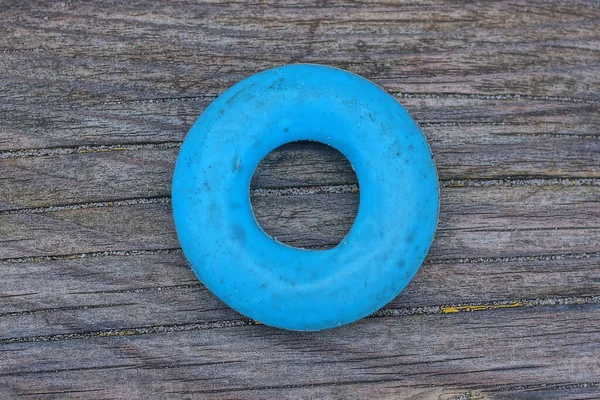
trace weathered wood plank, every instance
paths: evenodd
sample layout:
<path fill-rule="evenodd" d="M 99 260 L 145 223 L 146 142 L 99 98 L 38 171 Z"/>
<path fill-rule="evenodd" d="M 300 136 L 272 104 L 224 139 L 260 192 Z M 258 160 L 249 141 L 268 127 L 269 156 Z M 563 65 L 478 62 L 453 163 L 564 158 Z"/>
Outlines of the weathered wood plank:
<path fill-rule="evenodd" d="M 598 190 L 594 187 L 517 187 L 445 188 L 442 200 L 448 209 L 443 211 L 438 236 L 430 255 L 430 263 L 426 264 L 416 280 L 390 307 L 414 307 L 572 296 L 592 296 L 600 294 L 597 258 L 569 261 L 542 258 L 533 263 L 526 261 L 530 255 L 597 251 Z M 62 258 L 52 261 L 17 263 L 4 263 L 5 285 L 0 292 L 7 297 L 2 319 L 20 322 L 0 333 L 4 337 L 125 327 L 129 326 L 231 318 L 235 315 L 198 285 L 182 257 L 158 255 L 126 258 L 133 270 L 109 257 L 96 257 L 72 261 Z M 58 248 L 67 253 L 114 250 L 162 249 L 178 246 L 170 221 L 170 205 L 159 203 L 1 216 L 6 221 L 16 217 L 22 221 L 21 232 L 13 230 L 15 226 L 7 223 L 2 226 L 11 232 L 9 238 L 32 235 L 25 243 L 4 243 L 4 249 L 20 255 L 56 254 Z M 319 195 L 254 197 L 258 219 L 276 236 L 292 245 L 331 246 L 342 238 L 351 220 L 351 204 L 356 205 L 356 193 L 342 195 Z M 440 261 L 454 257 L 489 257 L 489 254 L 508 258 L 503 260 L 460 260 Z M 41 281 L 51 294 L 30 284 L 30 276 L 46 275 Z M 330 225 L 322 225 L 323 216 L 330 218 Z M 292 220 L 285 212 L 296 215 Z M 141 274 L 131 278 L 128 273 Z M 123 286 L 122 279 L 131 284 Z M 79 282 L 85 286 L 74 287 Z"/>
<path fill-rule="evenodd" d="M 429 255 L 435 259 L 469 257 L 495 257 L 592 252 L 598 251 L 597 240 L 600 230 L 597 224 L 600 203 L 598 186 L 490 187 L 445 188 L 442 192 L 440 221 L 435 243 Z M 111 250 L 150 250 L 179 247 L 172 223 L 170 203 L 159 199 L 155 201 L 125 206 L 106 206 L 94 208 L 78 208 L 38 213 L 0 214 L 0 236 L 2 243 L 0 258 L 29 257 L 93 252 Z M 335 245 L 342 239 L 356 203 L 356 194 L 318 194 L 302 196 L 275 196 L 254 198 L 255 212 L 267 229 L 281 240 L 297 247 L 321 247 Z M 323 219 L 330 221 L 329 225 L 320 224 Z M 289 218 L 288 214 L 297 215 L 301 218 Z M 280 212 L 285 207 L 287 214 Z"/>
<path fill-rule="evenodd" d="M 107 207 L 61 211 L 39 214 L 12 214 L 0 216 L 1 258 L 89 252 L 111 250 L 163 249 L 177 247 L 178 243 L 173 226 L 170 204 L 160 203 L 152 203 L 123 207 Z"/>
<path fill-rule="evenodd" d="M 65 3 L 65 7 L 55 5 L 14 2 L 2 12 L 6 22 L 0 45 L 6 51 L 5 64 L 20 66 L 8 69 L 13 84 L 24 80 L 55 83 L 49 88 L 31 86 L 27 96 L 51 95 L 67 88 L 70 98 L 103 99 L 145 98 L 167 93 L 183 94 L 195 91 L 200 87 L 221 89 L 238 80 L 249 71 L 290 62 L 321 62 L 346 67 L 356 66 L 357 72 L 367 73 L 402 91 L 513 93 L 547 96 L 568 96 L 598 99 L 598 94 L 588 89 L 600 82 L 593 70 L 598 64 L 597 43 L 599 35 L 595 28 L 600 12 L 595 1 L 558 2 L 529 2 L 526 7 L 517 3 L 480 1 L 457 7 L 452 1 L 414 4 L 340 2 L 318 5 L 313 2 L 299 2 L 287 4 L 194 2 L 185 1 L 176 6 L 155 1 L 151 7 L 135 3 L 102 7 L 95 4 Z M 125 71 L 130 78 L 125 86 L 121 76 Z"/>
<path fill-rule="evenodd" d="M 5 393 L 9 395 L 33 395 L 64 390 L 75 391 L 78 398 L 119 397 L 128 398 L 150 393 L 155 397 L 180 398 L 187 395 L 192 398 L 264 397 L 263 391 L 277 390 L 277 397 L 292 398 L 322 388 L 341 389 L 342 395 L 352 389 L 385 385 L 384 394 L 402 396 L 405 388 L 410 393 L 435 386 L 434 395 L 441 396 L 442 389 L 474 393 L 470 398 L 521 396 L 529 390 L 517 388 L 530 386 L 543 393 L 545 383 L 552 394 L 555 386 L 590 384 L 597 385 L 597 374 L 600 309 L 597 304 L 574 306 L 411 317 L 368 319 L 339 329 L 313 333 L 293 333 L 258 325 L 208 329 L 200 325 L 167 334 L 146 334 L 142 331 L 123 332 L 120 337 L 64 337 L 57 341 L 3 344 L 0 348 L 0 374 L 3 379 Z M 568 397 L 568 388 L 554 393 Z"/>
<path fill-rule="evenodd" d="M 99 105 L 78 109 L 71 109 L 54 103 L 47 106 L 23 107 L 8 104 L 2 114 L 4 123 L 0 129 L 0 150 L 11 150 L 65 146 L 96 145 L 117 145 L 141 143 L 159 143 L 182 140 L 193 122 L 210 101 L 207 99 L 186 101 L 148 102 L 114 105 Z M 528 143 L 532 146 L 548 146 L 561 140 L 555 136 L 569 136 L 577 144 L 576 136 L 598 138 L 599 113 L 600 105 L 595 104 L 547 102 L 540 101 L 480 99 L 453 97 L 400 97 L 399 101 L 408 109 L 432 142 L 438 146 L 486 143 Z"/>
<path fill-rule="evenodd" d="M 596 1 L 512 1 L 337 2 L 156 1 L 105 3 L 4 1 L 0 13 L 0 227 L 0 397 L 59 398 L 379 398 L 470 399 L 497 398 L 566 399 L 597 398 L 600 391 L 599 275 L 600 199 L 600 54 L 599 7 Z M 378 316 L 338 330 L 311 334 L 290 333 L 252 325 L 217 300 L 194 277 L 178 247 L 171 222 L 169 185 L 177 148 L 192 122 L 211 100 L 236 81 L 263 69 L 292 62 L 322 63 L 348 69 L 369 78 L 399 99 L 417 120 L 431 143 L 443 184 L 440 229 L 429 258 L 409 287 Z M 293 245 L 320 248 L 334 245 L 348 229 L 358 202 L 356 179 L 341 157 L 312 144 L 292 145 L 266 159 L 254 182 L 252 199 L 258 220 L 276 237 Z M 485 311 L 452 313 L 482 303 Z"/>
<path fill-rule="evenodd" d="M 170 183 L 172 178 L 174 165 L 178 148 L 164 149 L 100 152 L 54 156 L 7 159 L 0 160 L 0 210 L 16 210 L 24 208 L 39 207 L 140 198 L 166 197 L 170 195 Z"/>
<path fill-rule="evenodd" d="M 0 339 L 46 335 L 81 333 L 91 331 L 127 329 L 132 327 L 198 323 L 219 320 L 235 320 L 241 317 L 217 299 L 196 279 L 180 251 L 171 251 L 157 254 L 105 255 L 82 257 L 63 257 L 52 260 L 43 259 L 33 262 L 0 264 L 3 278 L 0 282 Z M 430 261 L 425 263 L 413 281 L 385 310 L 403 314 L 439 313 L 443 311 L 442 305 L 474 305 L 517 304 L 532 305 L 574 303 L 593 300 L 600 292 L 599 271 L 600 255 L 545 256 L 499 259 Z"/>
<path fill-rule="evenodd" d="M 8 100 L 0 109 L 4 122 L 0 128 L 0 150 L 12 150 L 64 146 L 129 144 L 134 143 L 158 143 L 182 140 L 193 122 L 214 97 L 159 101 L 144 101 L 131 103 L 107 105 L 99 104 L 75 108 L 58 100 L 49 104 L 39 105 L 22 105 Z M 479 140 L 494 143 L 527 141 L 533 145 L 553 142 L 543 135 L 560 135 L 598 137 L 599 104 L 550 102 L 537 100 L 481 98 L 425 95 L 427 96 L 396 96 L 412 115 L 432 141 L 441 145 L 475 143 Z"/>
<path fill-rule="evenodd" d="M 127 150 L 98 151 L 70 154 L 0 159 L 0 211 L 71 204 L 169 196 L 172 173 L 178 150 L 178 144 Z M 444 181 L 450 180 L 517 179 L 525 177 L 553 179 L 586 178 L 598 180 L 600 176 L 600 140 L 580 138 L 544 138 L 539 140 L 526 137 L 483 134 L 479 139 L 474 135 L 469 139 L 453 127 L 456 137 L 445 131 L 431 142 L 440 177 Z M 270 188 L 357 184 L 356 177 L 341 154 L 323 145 L 312 143 L 292 143 L 274 151 L 264 161 L 253 182 L 253 188 Z"/>
<path fill-rule="evenodd" d="M 292 62 L 318 62 L 349 69 L 371 79 L 399 96 L 419 122 L 456 122 L 456 111 L 469 121 L 525 123 L 532 126 L 515 129 L 543 133 L 564 132 L 597 135 L 600 82 L 597 72 L 599 64 L 597 21 L 600 12 L 593 0 L 568 3 L 529 2 L 526 8 L 518 4 L 475 2 L 457 9 L 453 3 L 402 4 L 340 3 L 319 6 L 302 2 L 284 5 L 186 2 L 175 7 L 169 4 L 107 6 L 107 12 L 98 12 L 98 5 L 65 3 L 65 7 L 15 2 L 0 10 L 0 16 L 6 23 L 0 38 L 3 97 L 0 149 L 10 149 L 181 140 L 190 124 L 211 99 L 240 79 L 265 68 Z"/>

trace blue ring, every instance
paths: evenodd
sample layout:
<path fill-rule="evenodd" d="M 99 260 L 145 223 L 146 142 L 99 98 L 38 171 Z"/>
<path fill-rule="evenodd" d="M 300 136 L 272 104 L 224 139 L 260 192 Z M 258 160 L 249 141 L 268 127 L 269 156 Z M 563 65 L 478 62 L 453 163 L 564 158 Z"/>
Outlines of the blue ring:
<path fill-rule="evenodd" d="M 413 277 L 424 260 L 434 237 L 439 209 L 439 192 L 437 174 L 427 141 L 407 112 L 394 98 L 374 84 L 352 73 L 329 67 L 313 65 L 290 65 L 261 72 L 237 83 L 211 103 L 193 125 L 182 146 L 176 163 L 172 191 L 172 204 L 176 230 L 184 252 L 198 278 L 218 297 L 240 313 L 268 325 L 295 330 L 319 330 L 343 325 L 369 315 L 389 302 L 401 292 Z M 353 165 L 360 183 L 360 204 L 356 219 L 349 233 L 336 248 L 318 251 L 294 248 L 275 241 L 262 230 L 253 215 L 249 195 L 250 181 L 259 162 L 272 150 L 284 144 L 301 140 L 319 141 L 340 150 Z"/>

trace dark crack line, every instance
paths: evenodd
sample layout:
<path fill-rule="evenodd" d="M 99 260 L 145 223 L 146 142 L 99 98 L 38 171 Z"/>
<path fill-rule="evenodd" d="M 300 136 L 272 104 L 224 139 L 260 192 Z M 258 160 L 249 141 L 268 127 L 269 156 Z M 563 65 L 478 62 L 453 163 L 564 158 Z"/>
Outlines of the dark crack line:
<path fill-rule="evenodd" d="M 398 98 L 433 99 L 455 98 L 462 99 L 487 100 L 521 100 L 585 104 L 600 104 L 600 100 L 576 98 L 567 96 L 537 96 L 514 93 L 500 94 L 457 93 L 449 92 L 417 93 L 393 91 L 386 91 L 391 95 Z M 165 97 L 149 99 L 142 99 L 120 100 L 99 103 L 99 105 L 109 105 L 128 104 L 151 103 L 184 102 L 206 100 L 211 100 L 217 98 L 218 94 L 207 94 L 203 95 L 175 97 Z"/>
<path fill-rule="evenodd" d="M 432 258 L 428 259 L 423 263 L 430 264 L 467 264 L 471 263 L 478 264 L 498 263 L 499 262 L 509 263 L 522 262 L 545 261 L 600 258 L 600 252 L 585 252 L 581 253 L 545 254 L 522 256 L 496 257 Z M 171 254 L 182 254 L 181 248 L 164 248 L 166 249 L 143 250 L 117 250 L 59 255 L 22 257 L 0 259 L 0 264 L 19 263 L 29 263 L 49 261 L 64 261 L 88 258 L 112 256 L 117 256 L 121 257 L 126 256 L 154 255 Z M 316 249 L 322 248 L 319 246 L 310 247 Z"/>
<path fill-rule="evenodd" d="M 87 153 L 96 153 L 122 151 L 130 151 L 152 149 L 175 149 L 181 147 L 182 141 L 169 141 L 167 142 L 137 143 L 109 144 L 103 145 L 62 146 L 54 147 L 8 150 L 0 151 L 0 159 L 53 156 L 62 155 L 82 154 Z"/>
<path fill-rule="evenodd" d="M 431 93 L 414 93 L 387 91 L 392 95 L 399 98 L 435 99 L 448 98 L 464 99 L 487 100 L 519 100 L 538 101 L 557 102 L 583 104 L 600 104 L 600 100 L 592 100 L 562 96 L 537 96 L 518 94 L 468 94 L 447 92 Z"/>
<path fill-rule="evenodd" d="M 170 198 L 163 196 L 161 197 L 139 198 L 124 199 L 107 201 L 102 201 L 61 205 L 55 205 L 43 207 L 25 208 L 0 211 L 0 215 L 27 214 L 38 214 L 56 212 L 94 208 L 129 206 L 143 204 L 170 204 Z"/>
<path fill-rule="evenodd" d="M 167 248 L 163 249 L 143 250 L 114 250 L 95 252 L 59 255 L 40 256 L 22 257 L 0 259 L 0 264 L 17 263 L 28 263 L 50 261 L 64 261 L 89 258 L 112 256 L 130 256 L 151 255 L 174 254 L 182 254 L 181 248 Z"/>
<path fill-rule="evenodd" d="M 0 317 L 15 317 L 32 315 L 52 313 L 56 312 L 65 311 L 75 311 L 92 309 L 113 308 L 111 307 L 131 306 L 136 304 L 134 303 L 121 303 L 117 304 L 108 304 L 92 305 L 74 306 L 51 308 L 24 311 L 8 312 L 4 313 L 0 313 Z"/>
<path fill-rule="evenodd" d="M 576 253 L 554 254 L 505 257 L 486 257 L 464 258 L 434 259 L 429 259 L 424 262 L 428 264 L 480 264 L 503 263 L 528 262 L 541 261 L 554 261 L 561 260 L 584 259 L 600 258 L 600 252 L 588 252 L 586 253 Z"/>

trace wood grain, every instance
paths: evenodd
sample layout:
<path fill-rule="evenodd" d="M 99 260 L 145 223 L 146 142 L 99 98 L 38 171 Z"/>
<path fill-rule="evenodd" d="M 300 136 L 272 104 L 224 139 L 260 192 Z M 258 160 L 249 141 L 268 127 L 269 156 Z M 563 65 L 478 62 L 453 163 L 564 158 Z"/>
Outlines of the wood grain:
<path fill-rule="evenodd" d="M 598 186 L 492 187 L 449 187 L 442 192 L 442 203 L 439 226 L 434 245 L 429 254 L 434 259 L 525 256 L 533 255 L 596 252 L 600 227 L 597 220 L 600 206 Z M 168 249 L 178 247 L 171 216 L 171 208 L 167 198 L 124 206 L 111 206 L 58 209 L 40 213 L 10 213 L 0 215 L 0 237 L 4 238 L 0 252 L 0 259 L 73 254 L 114 250 L 147 250 Z M 320 248 L 333 245 L 341 240 L 356 205 L 356 194 L 316 194 L 304 196 L 282 196 L 260 197 L 253 200 L 259 206 L 255 211 L 262 222 L 281 240 L 299 247 Z M 290 213 L 301 217 L 291 219 Z M 284 206 L 288 212 L 281 213 Z M 332 210 L 339 210 L 332 216 Z M 331 222 L 324 225 L 323 220 Z"/>
<path fill-rule="evenodd" d="M 597 100 L 598 93 L 590 92 L 590 87 L 599 83 L 592 69 L 598 65 L 596 23 L 600 13 L 595 1 L 552 2 L 532 1 L 525 5 L 499 1 L 493 3 L 477 1 L 459 5 L 453 1 L 398 4 L 357 2 L 293 2 L 278 4 L 259 2 L 180 2 L 175 5 L 167 2 L 113 4 L 57 3 L 22 3 L 14 1 L 3 13 L 6 21 L 2 43 L 7 55 L 5 63 L 20 65 L 10 73 L 52 83 L 51 88 L 32 87 L 26 97 L 45 96 L 61 92 L 69 97 L 71 103 L 80 98 L 123 100 L 129 98 L 139 99 L 140 91 L 147 98 L 160 92 L 180 94 L 200 89 L 213 95 L 243 77 L 247 68 L 263 69 L 274 64 L 319 61 L 344 67 L 356 66 L 358 73 L 378 76 L 398 91 L 461 92 L 500 94 L 515 93 L 537 96 L 561 96 Z M 94 91 L 85 91 L 78 83 L 83 79 Z M 66 75 L 70 75 L 69 84 L 54 84 Z M 124 73 L 131 77 L 124 86 L 122 77 Z"/>
<path fill-rule="evenodd" d="M 23 102 L 2 105 L 3 124 L 0 128 L 0 150 L 8 150 L 68 147 L 87 145 L 119 145 L 157 143 L 180 141 L 196 118 L 215 96 L 203 97 L 186 97 L 147 99 L 125 103 L 108 104 L 102 103 L 70 108 L 60 104 L 69 99 L 53 98 L 42 105 Z M 582 143 L 576 138 L 597 138 L 599 134 L 597 127 L 599 122 L 598 111 L 600 105 L 596 103 L 551 101 L 536 99 L 471 95 L 396 93 L 386 87 L 408 110 L 431 140 L 437 145 L 449 145 L 448 137 L 455 138 L 457 146 L 464 143 L 476 143 L 477 138 L 485 137 L 488 142 L 501 144 L 514 142 L 551 143 L 566 135 L 575 143 Z M 246 75 L 259 71 L 250 69 Z"/>
<path fill-rule="evenodd" d="M 61 337 L 47 342 L 6 344 L 2 347 L 0 373 L 9 394 L 18 395 L 52 394 L 64 397 L 66 390 L 80 397 L 138 397 L 148 393 L 161 395 L 166 398 L 207 398 L 240 397 L 262 398 L 268 394 L 287 398 L 314 396 L 320 392 L 342 399 L 356 390 L 364 396 L 367 387 L 386 398 L 411 394 L 421 398 L 438 399 L 445 393 L 471 393 L 468 398 L 514 398 L 515 392 L 525 397 L 531 391 L 541 396 L 559 386 L 567 387 L 554 394 L 570 396 L 565 376 L 577 376 L 579 385 L 574 389 L 583 389 L 583 383 L 597 389 L 597 358 L 600 316 L 598 304 L 545 309 L 499 310 L 489 312 L 378 318 L 376 322 L 368 319 L 339 329 L 313 333 L 298 333 L 245 324 L 231 327 L 199 324 L 180 328 L 164 327 L 168 333 L 139 330 L 116 332 L 109 337 Z"/>
<path fill-rule="evenodd" d="M 355 398 L 463 400 L 488 399 L 595 399 L 600 397 L 600 245 L 600 4 L 595 0 L 367 2 L 363 1 L 207 1 L 79 2 L 74 0 L 27 2 L 5 0 L 0 7 L 0 233 L 0 398 L 26 397 L 35 399 L 208 398 Z M 353 71 L 375 82 L 405 105 L 430 142 L 440 176 L 441 206 L 439 230 L 427 260 L 408 288 L 380 312 L 355 324 L 326 332 L 299 334 L 258 325 L 221 304 L 194 276 L 181 251 L 171 222 L 170 181 L 177 152 L 192 122 L 212 100 L 235 82 L 260 70 L 288 63 L 321 63 Z M 294 143 L 274 151 L 262 162 L 252 182 L 251 197 L 256 218 L 271 235 L 290 245 L 319 249 L 335 246 L 350 228 L 361 197 L 357 179 L 342 155 L 316 143 Z"/>
<path fill-rule="evenodd" d="M 124 330 L 135 327 L 194 323 L 241 319 L 239 315 L 215 298 L 195 277 L 179 250 L 156 252 L 117 252 L 106 254 L 39 259 L 35 262 L 13 262 L 1 264 L 3 279 L 0 283 L 2 298 L 0 305 L 0 339 L 17 338 L 108 330 Z M 430 260 L 424 264 L 414 280 L 394 301 L 387 306 L 384 313 L 413 315 L 439 313 L 447 306 L 483 305 L 493 310 L 495 305 L 514 304 L 531 307 L 599 301 L 598 265 L 600 261 L 600 253 L 560 256 L 512 257 L 493 259 Z"/>
<path fill-rule="evenodd" d="M 162 145 L 157 147 L 129 150 L 122 148 L 77 153 L 0 159 L 0 166 L 4 172 L 0 189 L 0 211 L 141 198 L 165 197 L 170 195 L 170 184 L 179 145 Z M 431 141 L 440 178 L 444 186 L 463 185 L 484 185 L 491 180 L 508 180 L 505 185 L 541 185 L 572 184 L 600 185 L 600 140 L 588 139 L 553 138 L 535 147 L 531 139 L 491 143 L 486 136 L 477 139 L 471 131 L 473 143 L 450 136 L 443 140 L 446 144 L 442 148 Z M 253 184 L 253 189 L 333 185 L 350 185 L 358 183 L 345 158 L 338 152 L 316 143 L 294 143 L 276 150 L 263 160 L 263 166 L 257 171 Z"/>
<path fill-rule="evenodd" d="M 13 2 L 1 12 L 4 23 L 0 39 L 3 95 L 12 100 L 2 105 L 3 122 L 0 132 L 0 148 L 9 149 L 181 140 L 193 120 L 210 100 L 241 78 L 269 67 L 294 62 L 321 63 L 349 69 L 370 79 L 400 97 L 419 122 L 525 123 L 514 131 L 565 132 L 597 135 L 599 91 L 597 22 L 600 12 L 595 1 L 557 2 L 528 2 L 527 6 L 505 2 L 474 2 L 457 6 L 453 1 L 412 4 L 339 2 L 322 4 L 299 2 L 285 4 L 220 2 L 180 2 L 176 5 L 155 1 L 150 8 L 143 4 L 114 4 L 56 3 L 24 4 Z"/>

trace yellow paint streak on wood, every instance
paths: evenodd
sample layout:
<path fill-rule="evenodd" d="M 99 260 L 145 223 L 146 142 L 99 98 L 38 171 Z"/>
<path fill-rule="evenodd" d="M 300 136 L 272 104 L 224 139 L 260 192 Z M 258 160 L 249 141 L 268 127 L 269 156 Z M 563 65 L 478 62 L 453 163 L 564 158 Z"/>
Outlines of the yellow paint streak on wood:
<path fill-rule="evenodd" d="M 477 305 L 455 306 L 445 306 L 441 307 L 442 313 L 446 314 L 462 312 L 481 311 L 494 309 L 513 308 L 518 307 L 522 307 L 525 305 L 521 302 L 514 302 L 514 303 L 495 305 Z"/>

